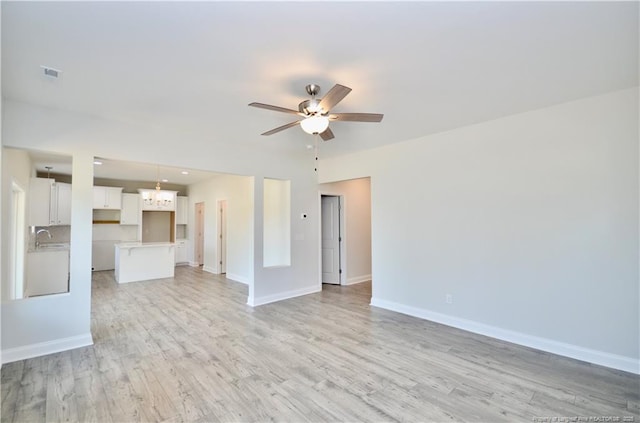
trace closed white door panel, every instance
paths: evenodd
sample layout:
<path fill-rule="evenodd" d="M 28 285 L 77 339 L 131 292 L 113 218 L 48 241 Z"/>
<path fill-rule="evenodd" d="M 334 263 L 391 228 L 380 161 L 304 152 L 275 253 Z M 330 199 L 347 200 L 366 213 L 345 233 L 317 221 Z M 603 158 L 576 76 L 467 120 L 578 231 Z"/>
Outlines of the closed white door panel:
<path fill-rule="evenodd" d="M 339 209 L 340 211 L 339 197 L 335 196 L 321 196 L 321 203 L 322 263 L 322 283 L 336 284 L 340 284 L 340 237 L 339 230 L 340 224 Z"/>

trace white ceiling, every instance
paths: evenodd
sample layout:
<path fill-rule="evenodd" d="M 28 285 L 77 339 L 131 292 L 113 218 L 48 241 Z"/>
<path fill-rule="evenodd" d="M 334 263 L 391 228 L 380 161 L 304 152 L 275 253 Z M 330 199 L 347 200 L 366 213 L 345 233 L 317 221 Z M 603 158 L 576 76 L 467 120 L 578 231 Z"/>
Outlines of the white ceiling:
<path fill-rule="evenodd" d="M 218 175 L 217 173 L 205 171 L 157 165 L 100 158 L 96 158 L 96 161 L 103 164 L 94 164 L 94 177 L 101 178 L 136 181 L 146 181 L 155 182 L 158 178 L 162 182 L 183 185 L 188 185 L 209 179 Z M 51 167 L 50 173 L 55 174 L 72 175 L 72 158 L 68 156 L 30 150 L 29 154 L 33 167 L 39 172 L 47 172 L 46 167 Z"/>
<path fill-rule="evenodd" d="M 3 98 L 88 114 L 110 120 L 133 122 L 158 130 L 189 134 L 188 141 L 152 146 L 177 151 L 196 151 L 200 142 L 248 146 L 259 149 L 303 150 L 313 139 L 296 127 L 266 138 L 258 134 L 294 120 L 289 115 L 247 107 L 252 100 L 293 108 L 306 97 L 305 84 L 318 83 L 325 93 L 336 82 L 354 89 L 333 111 L 385 113 L 380 124 L 335 122 L 331 126 L 337 138 L 321 145 L 321 155 L 327 157 L 396 142 L 597 94 L 638 85 L 638 2 L 606 3 L 584 2 L 346 2 L 2 2 L 2 82 Z M 61 79 L 54 82 L 40 75 L 43 64 L 63 71 Z"/>

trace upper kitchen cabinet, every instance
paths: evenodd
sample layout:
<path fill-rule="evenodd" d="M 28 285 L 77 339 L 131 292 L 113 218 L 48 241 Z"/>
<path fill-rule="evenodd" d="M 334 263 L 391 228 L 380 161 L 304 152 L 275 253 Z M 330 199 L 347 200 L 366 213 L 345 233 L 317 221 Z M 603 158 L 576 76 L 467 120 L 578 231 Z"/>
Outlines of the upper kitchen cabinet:
<path fill-rule="evenodd" d="M 142 211 L 176 211 L 176 205 L 177 191 L 156 190 L 142 189 L 138 190 L 142 198 Z"/>
<path fill-rule="evenodd" d="M 53 187 L 55 182 L 53 179 L 43 178 L 31 178 L 29 188 L 29 226 L 47 226 L 51 225 L 50 212 Z"/>
<path fill-rule="evenodd" d="M 53 179 L 45 178 L 31 178 L 29 196 L 29 226 L 71 225 L 71 184 L 57 182 Z"/>
<path fill-rule="evenodd" d="M 120 210 L 122 207 L 122 192 L 123 188 L 119 187 L 115 187 L 93 186 L 93 209 L 103 209 Z"/>
<path fill-rule="evenodd" d="M 186 225 L 188 222 L 188 197 L 178 196 L 176 204 L 176 225 Z"/>
<path fill-rule="evenodd" d="M 53 186 L 52 191 L 50 213 L 50 225 L 71 225 L 71 184 L 56 182 Z"/>
<path fill-rule="evenodd" d="M 124 193 L 126 194 L 122 194 L 122 207 L 120 217 L 120 225 L 136 225 L 140 224 L 140 194 L 128 194 Z"/>

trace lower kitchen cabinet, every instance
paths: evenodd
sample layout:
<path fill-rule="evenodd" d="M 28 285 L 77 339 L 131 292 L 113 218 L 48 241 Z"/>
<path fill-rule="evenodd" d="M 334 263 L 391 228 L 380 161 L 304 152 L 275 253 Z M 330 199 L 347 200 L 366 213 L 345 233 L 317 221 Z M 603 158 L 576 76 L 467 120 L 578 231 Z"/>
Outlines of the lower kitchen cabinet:
<path fill-rule="evenodd" d="M 63 250 L 48 250 L 33 252 L 29 252 L 26 257 L 26 296 L 30 297 L 53 294 L 64 293 L 69 292 L 69 249 Z"/>
<path fill-rule="evenodd" d="M 187 252 L 187 240 L 176 240 L 175 257 L 175 261 L 176 265 L 185 265 L 188 263 Z"/>

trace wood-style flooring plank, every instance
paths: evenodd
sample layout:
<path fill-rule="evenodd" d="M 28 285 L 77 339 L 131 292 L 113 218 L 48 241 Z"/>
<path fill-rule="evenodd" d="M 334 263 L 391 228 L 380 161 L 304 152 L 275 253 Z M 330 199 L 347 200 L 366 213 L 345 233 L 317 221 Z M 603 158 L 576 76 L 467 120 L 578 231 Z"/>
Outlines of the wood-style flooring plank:
<path fill-rule="evenodd" d="M 47 369 L 48 376 L 46 391 L 46 421 L 67 421 L 71 422 L 78 421 L 78 409 L 76 401 L 75 388 L 75 382 L 70 353 L 58 353 L 50 356 L 49 365 Z"/>
<path fill-rule="evenodd" d="M 106 393 L 100 375 L 98 371 L 94 371 L 89 373 L 83 373 L 81 377 L 75 380 L 75 385 L 76 401 L 78 412 L 78 422 L 84 422 L 108 423 L 113 421 L 109 410 L 109 406 Z"/>
<path fill-rule="evenodd" d="M 93 273 L 91 327 L 95 345 L 2 366 L 2 422 L 258 422 L 269 421 L 294 422 L 365 422 L 532 421 L 536 418 L 571 417 L 614 417 L 640 422 L 640 377 L 493 339 L 386 310 L 370 307 L 371 283 L 348 286 L 323 286 L 322 292 L 254 308 L 246 306 L 247 286 L 191 267 L 179 267 L 174 278 L 118 285 L 109 271 Z"/>
<path fill-rule="evenodd" d="M 44 357 L 39 357 L 24 361 L 24 367 L 16 400 L 15 405 L 7 404 L 7 413 L 13 408 L 13 422 L 32 422 L 45 421 L 47 393 L 48 371 L 49 356 Z M 3 390 L 6 383 L 2 383 Z M 4 405 L 3 406 L 3 414 L 5 412 Z"/>

